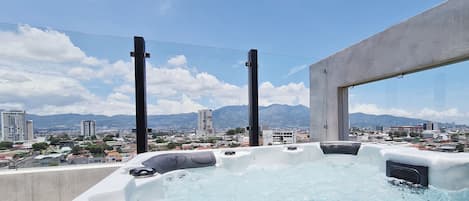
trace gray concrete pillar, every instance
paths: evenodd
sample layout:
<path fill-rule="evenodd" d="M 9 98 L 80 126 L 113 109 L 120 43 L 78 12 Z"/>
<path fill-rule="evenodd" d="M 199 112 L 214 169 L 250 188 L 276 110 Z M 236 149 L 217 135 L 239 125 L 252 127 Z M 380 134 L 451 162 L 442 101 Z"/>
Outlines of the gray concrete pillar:
<path fill-rule="evenodd" d="M 311 112 L 310 133 L 312 141 L 339 140 L 346 140 L 348 136 L 348 87 L 429 69 L 469 59 L 469 0 L 449 0 L 437 6 L 358 43 L 310 66 L 310 108 Z"/>

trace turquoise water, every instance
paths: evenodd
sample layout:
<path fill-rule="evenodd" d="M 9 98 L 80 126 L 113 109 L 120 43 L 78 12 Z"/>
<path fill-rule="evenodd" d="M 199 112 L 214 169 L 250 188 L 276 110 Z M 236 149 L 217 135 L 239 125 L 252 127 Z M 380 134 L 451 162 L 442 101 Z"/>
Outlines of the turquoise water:
<path fill-rule="evenodd" d="M 209 168 L 185 170 L 164 176 L 163 185 L 158 187 L 164 194 L 160 200 L 169 201 L 185 201 L 189 200 L 200 201 L 469 201 L 469 191 L 452 192 L 439 190 L 432 187 L 426 188 L 409 187 L 408 185 L 394 185 L 390 181 L 378 167 L 361 163 L 356 163 L 352 157 L 329 157 L 324 160 L 306 163 L 290 165 L 252 166 L 245 170 L 234 171 L 221 168 Z"/>

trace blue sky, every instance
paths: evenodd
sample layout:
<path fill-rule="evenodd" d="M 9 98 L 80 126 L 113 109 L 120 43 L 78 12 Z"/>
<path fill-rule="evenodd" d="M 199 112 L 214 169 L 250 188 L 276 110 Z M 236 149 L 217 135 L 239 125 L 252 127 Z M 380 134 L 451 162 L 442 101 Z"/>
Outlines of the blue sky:
<path fill-rule="evenodd" d="M 260 61 L 261 104 L 266 105 L 274 103 L 309 105 L 308 65 L 434 6 L 443 2 L 439 0 L 353 1 L 340 0 L 316 1 L 223 1 L 208 0 L 192 1 L 176 0 L 138 1 L 138 4 L 127 1 L 59 1 L 30 1 L 16 0 L 2 3 L 0 10 L 0 30 L 4 40 L 15 38 L 16 42 L 4 47 L 0 71 L 3 67 L 3 86 L 26 87 L 23 94 L 12 96 L 13 90 L 0 92 L 0 104 L 4 109 L 19 107 L 34 113 L 44 114 L 73 112 L 78 113 L 97 113 L 111 115 L 132 112 L 132 62 L 128 54 L 132 47 L 132 35 L 141 35 L 147 39 L 147 50 L 153 55 L 149 60 L 149 81 L 150 114 L 191 112 L 204 107 L 215 108 L 232 104 L 245 104 L 247 72 L 243 65 L 249 48 L 258 48 Z M 469 105 L 464 103 L 468 95 L 465 91 L 467 83 L 463 76 L 468 73 L 466 62 L 450 66 L 356 87 L 350 90 L 350 112 L 383 113 L 461 123 L 469 123 Z M 43 78 L 52 83 L 69 83 L 60 89 L 52 87 L 44 92 L 38 93 L 30 88 L 44 82 Z M 56 53 L 50 50 L 65 53 L 59 61 L 44 60 L 36 57 Z M 17 45 L 31 48 L 38 51 L 23 50 L 28 54 L 10 56 Z M 18 85 L 4 77 L 26 77 L 31 82 Z M 75 93 L 63 93 L 64 88 Z M 56 80 L 57 76 L 62 76 L 63 80 Z M 53 43 L 58 39 L 62 43 Z M 14 68 L 19 72 L 10 72 Z"/>

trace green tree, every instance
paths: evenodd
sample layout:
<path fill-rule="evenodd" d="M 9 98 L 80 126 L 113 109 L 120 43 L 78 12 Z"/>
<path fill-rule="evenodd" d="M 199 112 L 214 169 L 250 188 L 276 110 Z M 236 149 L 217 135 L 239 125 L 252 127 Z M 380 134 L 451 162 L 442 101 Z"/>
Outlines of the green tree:
<path fill-rule="evenodd" d="M 459 134 L 451 134 L 450 137 L 451 141 L 454 142 L 459 142 Z"/>
<path fill-rule="evenodd" d="M 20 152 L 22 153 L 17 153 L 12 157 L 15 159 L 23 158 L 24 157 L 28 155 L 28 153 L 26 152 Z"/>
<path fill-rule="evenodd" d="M 236 133 L 234 129 L 229 129 L 226 133 L 226 135 L 235 135 Z"/>
<path fill-rule="evenodd" d="M 62 134 L 61 134 L 57 136 L 60 140 L 65 141 L 70 140 L 70 136 L 69 138 L 68 134 L 64 133 Z"/>
<path fill-rule="evenodd" d="M 166 142 L 162 137 L 158 137 L 155 139 L 155 143 L 165 143 Z"/>
<path fill-rule="evenodd" d="M 104 144 L 104 149 L 109 151 L 114 149 L 113 148 L 113 147 L 106 144 Z"/>
<path fill-rule="evenodd" d="M 245 131 L 245 129 L 243 128 L 238 127 L 238 128 L 233 129 L 229 129 L 226 133 L 226 135 L 236 135 L 234 134 L 244 133 Z"/>
<path fill-rule="evenodd" d="M 220 138 L 216 137 L 209 137 L 206 141 L 206 143 L 214 143 L 218 141 L 218 140 L 222 140 Z"/>
<path fill-rule="evenodd" d="M 245 128 L 241 128 L 239 127 L 235 129 L 235 132 L 238 133 L 244 133 L 245 132 Z"/>
<path fill-rule="evenodd" d="M 45 150 L 49 147 L 49 144 L 45 142 L 38 142 L 40 143 L 36 143 L 32 144 L 32 147 L 34 151 L 38 151 Z"/>
<path fill-rule="evenodd" d="M 464 152 L 465 145 L 461 143 L 458 143 L 456 146 L 456 150 L 459 152 Z"/>
<path fill-rule="evenodd" d="M 71 154 L 72 153 L 74 155 L 79 155 L 79 154 L 82 149 L 80 146 L 76 145 L 72 148 Z"/>
<path fill-rule="evenodd" d="M 402 131 L 400 132 L 399 133 L 399 137 L 406 137 L 407 136 L 407 132 L 406 131 Z"/>
<path fill-rule="evenodd" d="M 94 135 L 93 135 L 89 138 L 92 140 L 97 140 L 97 137 Z"/>
<path fill-rule="evenodd" d="M 48 141 L 49 141 L 51 145 L 59 145 L 60 143 L 60 138 L 54 136 L 50 136 L 48 139 Z"/>
<path fill-rule="evenodd" d="M 112 147 L 108 145 L 104 144 L 89 144 L 84 148 L 87 150 L 95 156 L 100 156 L 104 155 L 104 151 L 107 150 L 112 150 Z"/>
<path fill-rule="evenodd" d="M 84 136 L 83 135 L 79 135 L 79 136 L 75 138 L 75 141 L 83 141 L 84 140 Z"/>
<path fill-rule="evenodd" d="M 114 136 L 112 135 L 107 135 L 103 138 L 103 142 L 104 140 L 105 142 L 108 141 L 113 141 L 114 139 L 113 140 Z"/>
<path fill-rule="evenodd" d="M 411 141 L 414 143 L 419 143 L 421 139 L 420 137 L 416 137 Z"/>
<path fill-rule="evenodd" d="M 167 147 L 169 150 L 173 149 L 177 148 L 175 147 L 179 145 L 180 144 L 171 142 L 169 143 L 168 143 Z"/>
<path fill-rule="evenodd" d="M 1 142 L 0 143 L 0 150 L 11 149 L 13 147 L 13 143 L 8 141 L 3 141 Z"/>
<path fill-rule="evenodd" d="M 90 145 L 88 145 L 85 149 L 87 150 L 94 155 L 99 155 L 104 154 L 104 148 L 101 146 L 94 144 Z"/>
<path fill-rule="evenodd" d="M 234 148 L 235 147 L 239 147 L 240 145 L 241 144 L 231 143 L 230 142 L 229 147 Z"/>

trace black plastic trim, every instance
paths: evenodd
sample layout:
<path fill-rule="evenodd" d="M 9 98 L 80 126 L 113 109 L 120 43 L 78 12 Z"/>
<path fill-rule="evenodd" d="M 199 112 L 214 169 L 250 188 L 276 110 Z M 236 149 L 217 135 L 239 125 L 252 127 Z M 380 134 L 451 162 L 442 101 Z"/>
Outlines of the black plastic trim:
<path fill-rule="evenodd" d="M 411 182 L 415 184 L 419 184 L 423 186 L 428 186 L 428 167 L 426 166 L 419 166 L 407 164 L 399 163 L 388 160 L 386 162 L 386 176 L 405 180 Z"/>
<path fill-rule="evenodd" d="M 288 146 L 287 149 L 289 151 L 294 151 L 298 149 L 296 146 Z"/>
<path fill-rule="evenodd" d="M 145 167 L 138 167 L 140 168 L 135 168 L 130 170 L 129 173 L 130 174 L 133 176 L 138 177 L 143 177 L 155 175 L 153 174 L 157 172 L 154 169 Z"/>
<path fill-rule="evenodd" d="M 226 156 L 230 155 L 228 156 L 234 155 L 237 153 L 234 151 L 226 151 L 225 150 L 224 155 L 228 155 Z"/>
<path fill-rule="evenodd" d="M 357 155 L 361 145 L 361 143 L 357 142 L 322 142 L 321 141 L 320 146 L 324 154 L 344 154 Z"/>
<path fill-rule="evenodd" d="M 212 151 L 208 151 L 206 152 L 179 153 L 174 153 L 162 154 L 152 157 L 148 159 L 142 163 L 145 167 L 154 169 L 157 172 L 161 174 L 175 170 L 181 169 L 194 168 L 213 166 L 216 164 L 216 159 Z"/>

